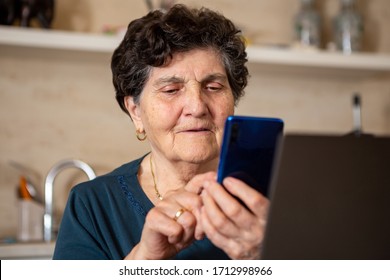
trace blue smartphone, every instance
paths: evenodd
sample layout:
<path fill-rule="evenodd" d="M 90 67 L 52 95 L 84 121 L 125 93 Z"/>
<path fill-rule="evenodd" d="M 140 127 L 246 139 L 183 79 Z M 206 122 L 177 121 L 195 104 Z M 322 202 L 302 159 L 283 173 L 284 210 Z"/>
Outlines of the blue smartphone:
<path fill-rule="evenodd" d="M 247 116 L 229 116 L 226 121 L 217 175 L 217 180 L 221 185 L 224 178 L 228 176 L 234 177 L 239 179 L 268 197 L 268 189 L 270 182 L 275 154 L 277 146 L 278 140 L 282 135 L 284 124 L 283 120 L 276 118 L 253 117 Z"/>

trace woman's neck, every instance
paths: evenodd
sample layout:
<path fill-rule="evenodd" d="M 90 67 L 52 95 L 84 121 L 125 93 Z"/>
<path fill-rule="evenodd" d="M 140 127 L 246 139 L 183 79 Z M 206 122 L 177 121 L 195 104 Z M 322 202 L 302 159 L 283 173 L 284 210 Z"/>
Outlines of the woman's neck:
<path fill-rule="evenodd" d="M 184 187 L 195 175 L 211 171 L 216 171 L 217 168 L 218 158 L 202 163 L 195 163 L 180 161 L 171 161 L 162 156 L 157 153 L 151 153 L 145 158 L 141 164 L 141 171 L 139 175 L 141 184 L 146 194 L 153 199 L 157 197 L 156 192 L 160 193 L 163 198 L 168 191 Z M 155 189 L 154 185 L 156 185 L 157 191 Z"/>

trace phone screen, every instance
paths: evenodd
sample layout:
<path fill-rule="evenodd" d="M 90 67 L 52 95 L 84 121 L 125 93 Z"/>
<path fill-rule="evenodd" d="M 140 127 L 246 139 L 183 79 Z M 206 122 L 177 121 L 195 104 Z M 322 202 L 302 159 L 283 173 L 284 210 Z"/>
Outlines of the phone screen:
<path fill-rule="evenodd" d="M 218 182 L 222 184 L 224 177 L 231 176 L 239 179 L 268 197 L 268 189 L 270 182 L 275 154 L 276 149 L 279 137 L 282 135 L 284 123 L 281 119 L 243 116 L 229 116 L 226 121 L 222 146 L 220 156 L 218 171 Z"/>

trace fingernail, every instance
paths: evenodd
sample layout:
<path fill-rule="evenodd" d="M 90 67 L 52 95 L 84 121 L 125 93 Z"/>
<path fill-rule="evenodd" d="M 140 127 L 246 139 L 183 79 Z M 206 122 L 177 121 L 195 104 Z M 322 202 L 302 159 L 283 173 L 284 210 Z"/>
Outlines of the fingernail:
<path fill-rule="evenodd" d="M 234 179 L 233 179 L 230 177 L 226 177 L 223 181 L 224 184 L 230 184 L 234 183 Z"/>

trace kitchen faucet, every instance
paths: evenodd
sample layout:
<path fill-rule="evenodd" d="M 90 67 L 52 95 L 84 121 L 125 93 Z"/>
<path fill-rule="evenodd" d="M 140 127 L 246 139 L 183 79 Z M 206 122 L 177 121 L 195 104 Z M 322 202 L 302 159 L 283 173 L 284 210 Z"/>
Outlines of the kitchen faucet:
<path fill-rule="evenodd" d="M 67 168 L 74 167 L 78 168 L 85 172 L 90 180 L 96 177 L 95 173 L 91 167 L 83 161 L 70 159 L 71 160 L 64 160 L 59 162 L 52 167 L 48 173 L 45 180 L 45 188 L 44 193 L 45 199 L 45 209 L 43 223 L 44 221 L 44 241 L 48 242 L 52 241 L 53 214 L 53 194 L 54 180 L 58 173 L 63 170 Z"/>

